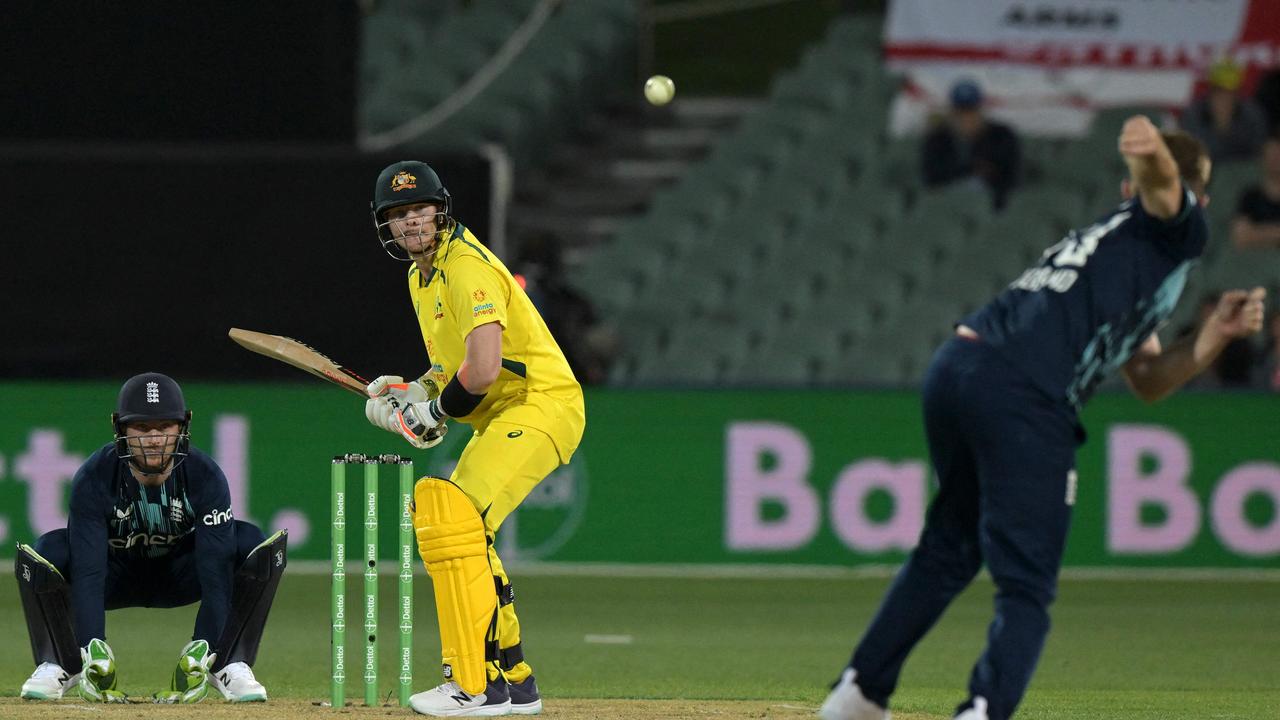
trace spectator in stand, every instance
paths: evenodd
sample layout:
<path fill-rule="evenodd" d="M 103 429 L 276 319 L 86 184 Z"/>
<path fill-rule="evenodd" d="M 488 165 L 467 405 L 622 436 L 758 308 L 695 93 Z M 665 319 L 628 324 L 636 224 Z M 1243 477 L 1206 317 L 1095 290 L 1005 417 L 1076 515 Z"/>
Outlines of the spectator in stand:
<path fill-rule="evenodd" d="M 1207 93 L 1188 107 L 1182 117 L 1182 127 L 1206 145 L 1214 162 L 1250 159 L 1254 157 L 1267 135 L 1266 119 L 1254 99 L 1240 96 L 1238 92 L 1244 77 L 1243 69 L 1228 58 L 1224 58 L 1210 67 L 1207 79 L 1209 88 Z"/>
<path fill-rule="evenodd" d="M 1255 101 L 1262 111 L 1266 118 L 1269 136 L 1280 132 L 1280 68 L 1275 68 L 1263 75 L 1258 84 L 1255 91 Z"/>
<path fill-rule="evenodd" d="M 585 384 L 600 384 L 606 381 L 610 364 L 616 352 L 616 342 L 611 332 L 602 326 L 590 301 L 569 284 L 564 274 L 560 240 L 554 234 L 544 233 L 525 238 L 518 255 L 517 272 L 523 277 L 526 292 L 541 315 L 580 383 Z"/>
<path fill-rule="evenodd" d="M 1260 182 L 1247 187 L 1240 195 L 1231 228 L 1232 245 L 1237 249 L 1266 248 L 1280 248 L 1280 133 L 1268 139 L 1264 144 L 1261 158 L 1262 174 Z"/>
<path fill-rule="evenodd" d="M 997 210 L 1004 209 L 1011 191 L 1017 183 L 1021 168 L 1021 151 L 1018 137 L 1009 126 L 987 119 L 983 112 L 983 93 L 974 81 L 966 79 L 955 83 L 950 92 L 950 111 L 946 117 L 937 121 L 924 139 L 921 156 L 924 183 L 927 187 L 934 188 L 961 181 L 980 183 L 991 193 L 993 206 Z"/>

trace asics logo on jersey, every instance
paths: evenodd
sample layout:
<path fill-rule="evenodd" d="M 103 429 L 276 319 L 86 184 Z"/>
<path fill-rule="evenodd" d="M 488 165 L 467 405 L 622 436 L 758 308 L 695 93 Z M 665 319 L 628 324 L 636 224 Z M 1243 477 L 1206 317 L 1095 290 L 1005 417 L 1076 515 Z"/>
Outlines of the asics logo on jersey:
<path fill-rule="evenodd" d="M 149 403 L 159 403 L 159 392 L 158 383 L 154 382 L 148 382 L 146 385 L 146 401 Z"/>
<path fill-rule="evenodd" d="M 232 519 L 232 510 L 229 506 L 227 509 L 222 511 L 216 510 L 202 517 L 202 523 L 208 526 L 217 526 Z"/>
<path fill-rule="evenodd" d="M 515 430 L 507 433 L 507 437 L 513 439 L 522 436 L 523 432 L 522 430 Z"/>

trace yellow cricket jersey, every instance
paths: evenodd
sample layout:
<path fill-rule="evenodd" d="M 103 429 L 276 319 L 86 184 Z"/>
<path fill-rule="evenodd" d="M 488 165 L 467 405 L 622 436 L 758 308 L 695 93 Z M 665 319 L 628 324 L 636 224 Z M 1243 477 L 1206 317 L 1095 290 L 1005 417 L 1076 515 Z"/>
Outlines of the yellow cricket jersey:
<path fill-rule="evenodd" d="M 502 326 L 502 370 L 480 405 L 469 415 L 457 419 L 482 432 L 500 414 L 503 421 L 527 425 L 549 434 L 563 463 L 568 461 L 579 441 L 586 421 L 582 391 L 564 356 L 532 302 L 502 262 L 459 222 L 442 241 L 426 274 L 414 262 L 408 274 L 408 286 L 431 365 L 428 375 L 442 388 L 454 377 L 465 356 L 465 339 L 474 327 L 497 321 Z"/>

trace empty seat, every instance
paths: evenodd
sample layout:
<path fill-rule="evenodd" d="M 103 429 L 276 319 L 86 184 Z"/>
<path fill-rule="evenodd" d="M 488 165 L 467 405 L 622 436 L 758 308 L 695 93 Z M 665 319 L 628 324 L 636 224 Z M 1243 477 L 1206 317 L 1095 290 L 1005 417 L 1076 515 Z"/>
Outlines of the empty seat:
<path fill-rule="evenodd" d="M 990 195 L 983 189 L 975 188 L 966 184 L 953 184 L 942 188 L 927 190 L 919 195 L 911 211 L 912 215 L 928 216 L 936 221 L 941 221 L 961 227 L 968 233 L 992 218 L 992 209 Z"/>

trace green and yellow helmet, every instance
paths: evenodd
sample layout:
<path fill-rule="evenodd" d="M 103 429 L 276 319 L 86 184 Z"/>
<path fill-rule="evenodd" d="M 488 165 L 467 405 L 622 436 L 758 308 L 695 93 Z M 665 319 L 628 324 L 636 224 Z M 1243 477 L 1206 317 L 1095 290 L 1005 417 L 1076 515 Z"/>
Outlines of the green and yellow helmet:
<path fill-rule="evenodd" d="M 375 187 L 374 198 L 371 203 L 371 214 L 379 240 L 386 251 L 395 259 L 410 260 L 407 252 L 396 242 L 385 215 L 388 210 L 400 206 L 422 203 L 434 203 L 439 209 L 435 219 L 436 235 L 452 229 L 451 196 L 440 180 L 436 172 L 426 163 L 419 161 L 399 161 L 383 169 L 379 175 Z"/>

